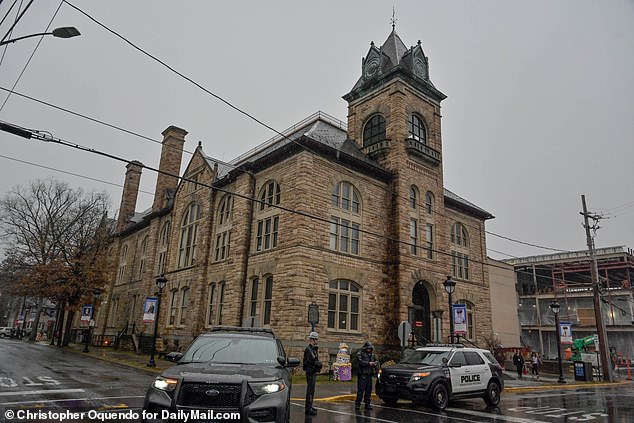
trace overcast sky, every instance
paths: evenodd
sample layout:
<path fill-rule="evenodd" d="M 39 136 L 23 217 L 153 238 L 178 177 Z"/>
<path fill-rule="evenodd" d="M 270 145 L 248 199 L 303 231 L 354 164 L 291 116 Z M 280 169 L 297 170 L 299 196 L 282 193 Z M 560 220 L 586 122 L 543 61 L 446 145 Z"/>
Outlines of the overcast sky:
<path fill-rule="evenodd" d="M 280 131 L 319 110 L 346 122 L 347 104 L 342 98 L 361 75 L 361 61 L 372 41 L 381 46 L 391 31 L 392 6 L 396 8 L 396 31 L 408 47 L 420 40 L 429 59 L 431 80 L 448 98 L 442 102 L 444 186 L 496 216 L 486 224 L 489 232 L 524 242 L 561 250 L 586 249 L 585 233 L 581 223 L 581 194 L 585 194 L 590 211 L 604 213 L 596 239 L 596 247 L 621 246 L 634 247 L 634 199 L 632 163 L 634 149 L 634 1 L 560 1 L 430 1 L 214 1 L 112 0 L 103 2 L 71 0 L 81 10 L 214 93 Z M 14 91 L 160 141 L 163 129 L 174 124 L 188 131 L 185 150 L 193 151 L 200 140 L 207 155 L 228 161 L 276 135 L 150 59 L 66 3 L 62 3 L 50 27 L 75 26 L 82 36 L 70 39 L 44 37 Z M 110 192 L 113 214 L 118 208 L 126 164 L 57 145 L 40 143 L 0 132 L 0 196 L 17 184 L 51 176 L 86 189 Z M 160 145 L 12 94 L 0 111 L 1 121 L 50 132 L 53 136 L 158 167 Z M 38 43 L 38 37 L 0 47 L 0 87 L 11 90 Z M 36 1 L 16 26 L 11 38 L 44 31 L 56 12 L 60 1 Z M 489 255 L 494 258 L 552 253 L 488 234 Z M 147 170 L 143 173 L 141 190 L 153 192 L 156 176 Z M 32 166 L 16 159 L 108 182 L 113 185 Z M 152 194 L 140 193 L 138 211 L 151 206 Z M 3 36 L 16 16 L 17 3 L 0 29 Z M 3 1 L 0 8 L 3 17 L 13 1 Z M 8 94 L 0 90 L 0 106 Z M 183 167 L 191 156 L 185 152 Z"/>

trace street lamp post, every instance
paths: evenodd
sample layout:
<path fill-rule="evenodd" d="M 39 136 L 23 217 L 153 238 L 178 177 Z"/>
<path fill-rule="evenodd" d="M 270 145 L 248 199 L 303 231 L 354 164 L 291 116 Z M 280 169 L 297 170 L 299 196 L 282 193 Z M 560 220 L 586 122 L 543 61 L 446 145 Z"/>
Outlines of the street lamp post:
<path fill-rule="evenodd" d="M 32 34 L 0 42 L 0 46 L 15 42 L 23 39 L 40 36 L 51 35 L 58 38 L 70 38 L 75 37 L 81 35 L 79 31 L 73 27 L 62 27 L 54 29 L 52 32 L 40 33 Z"/>
<path fill-rule="evenodd" d="M 157 304 L 155 317 L 154 324 L 154 331 L 153 338 L 151 355 L 148 364 L 147 362 L 147 367 L 156 367 L 155 358 L 155 349 L 157 336 L 158 324 L 160 310 L 162 290 L 163 290 L 167 283 L 167 280 L 163 274 L 156 278 L 155 282 L 158 288 L 157 300 Z"/>
<path fill-rule="evenodd" d="M 549 307 L 555 316 L 555 324 L 557 344 L 557 351 L 559 371 L 559 376 L 558 383 L 566 383 L 563 376 L 563 370 L 561 354 L 561 339 L 559 318 L 560 305 L 555 298 L 549 306 Z"/>
<path fill-rule="evenodd" d="M 452 305 L 453 305 L 452 300 L 452 295 L 455 291 L 456 283 L 455 281 L 451 279 L 451 276 L 447 276 L 447 279 L 443 283 L 444 288 L 448 294 L 449 308 L 450 335 L 450 343 L 454 343 L 454 325 Z"/>
<path fill-rule="evenodd" d="M 93 289 L 93 299 L 94 297 L 93 306 L 91 312 L 91 316 L 88 324 L 89 324 L 85 338 L 85 343 L 84 348 L 81 352 L 88 353 L 89 351 L 88 346 L 91 338 L 92 332 L 92 328 L 91 324 L 93 321 L 97 300 L 98 300 L 101 294 L 101 290 L 98 288 Z"/>

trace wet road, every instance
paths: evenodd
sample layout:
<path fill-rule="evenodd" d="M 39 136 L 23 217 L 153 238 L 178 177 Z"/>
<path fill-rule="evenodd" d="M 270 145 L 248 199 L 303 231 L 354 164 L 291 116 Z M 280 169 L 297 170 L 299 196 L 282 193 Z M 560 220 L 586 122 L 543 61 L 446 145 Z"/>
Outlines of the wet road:
<path fill-rule="evenodd" d="M 140 414 L 145 391 L 154 376 L 141 370 L 127 368 L 43 345 L 36 345 L 2 338 L 0 342 L 0 422 L 47 422 L 51 421 L 84 422 L 105 421 L 104 416 L 113 416 L 115 411 Z M 379 400 L 372 410 L 355 413 L 352 401 L 337 402 L 317 401 L 315 404 L 319 411 L 315 417 L 305 419 L 303 401 L 291 401 L 291 422 L 325 423 L 330 422 L 378 423 L 423 421 L 428 422 L 501 422 L 517 423 L 602 422 L 626 423 L 634 422 L 634 382 L 602 388 L 547 389 L 517 393 L 505 392 L 499 407 L 489 408 L 479 398 L 452 403 L 445 412 L 438 413 L 424 406 L 412 407 L 409 403 L 401 402 L 394 408 L 383 406 Z M 130 413 L 114 421 L 127 422 L 140 421 Z M 80 419 L 68 413 L 74 412 L 93 413 Z M 24 418 L 26 411 L 33 413 L 30 419 L 17 419 L 19 411 Z M 57 413 L 55 419 L 44 418 L 48 412 Z M 8 411 L 13 413 L 11 420 L 7 414 Z"/>
<path fill-rule="evenodd" d="M 10 421 L 6 414 L 7 410 L 23 413 L 27 410 L 60 413 L 71 411 L 95 411 L 114 410 L 122 408 L 141 408 L 145 391 L 154 376 L 148 373 L 116 365 L 44 345 L 38 345 L 3 338 L 0 342 L 0 421 Z M 32 419 L 20 421 L 49 421 L 36 416 Z"/>

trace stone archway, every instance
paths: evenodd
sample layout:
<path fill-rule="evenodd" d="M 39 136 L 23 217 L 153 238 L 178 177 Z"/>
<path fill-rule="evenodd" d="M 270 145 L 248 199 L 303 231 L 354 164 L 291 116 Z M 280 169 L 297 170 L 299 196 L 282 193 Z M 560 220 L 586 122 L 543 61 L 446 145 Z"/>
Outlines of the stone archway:
<path fill-rule="evenodd" d="M 432 339 L 432 330 L 431 307 L 429 292 L 425 284 L 421 279 L 414 286 L 412 292 L 412 299 L 409 314 L 409 318 L 416 340 L 417 344 L 424 344 L 428 342 Z"/>

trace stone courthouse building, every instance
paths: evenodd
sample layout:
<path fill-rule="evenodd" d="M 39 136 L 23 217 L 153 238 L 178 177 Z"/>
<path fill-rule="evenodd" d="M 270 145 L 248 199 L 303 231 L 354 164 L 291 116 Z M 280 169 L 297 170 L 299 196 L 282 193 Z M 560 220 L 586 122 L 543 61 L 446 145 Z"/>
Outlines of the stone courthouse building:
<path fill-rule="evenodd" d="M 99 315 L 97 333 L 115 333 L 133 322 L 137 332 L 152 334 L 153 326 L 142 321 L 144 298 L 156 295 L 155 279 L 163 273 L 168 281 L 162 297 L 158 334 L 164 341 L 184 345 L 212 325 L 241 325 L 250 318 L 278 333 L 288 351 L 297 356 L 306 345 L 308 305 L 318 304 L 321 353 L 335 353 L 338 343 L 344 341 L 356 348 L 368 339 L 380 348 L 398 345 L 396 330 L 400 321 L 409 320 L 417 329 L 419 339 L 446 342 L 449 336 L 448 298 L 442 284 L 449 274 L 458 283 L 452 300 L 467 304 L 468 330 L 466 337 L 481 346 L 491 333 L 491 311 L 484 222 L 494 216 L 444 188 L 441 125 L 441 101 L 447 97 L 434 86 L 429 77 L 429 65 L 420 43 L 408 48 L 393 29 L 382 46 L 371 45 L 362 63 L 360 78 L 343 98 L 348 102 L 348 125 L 320 112 L 226 165 L 212 159 L 199 144 L 179 179 L 186 130 L 171 126 L 165 130 L 153 208 L 140 214 L 134 210 L 143 166 L 138 161 L 128 164 L 113 253 L 119 257 L 113 281 Z"/>

